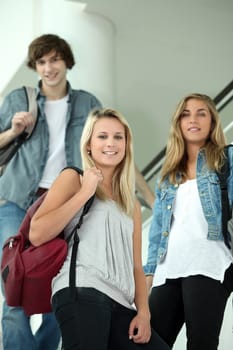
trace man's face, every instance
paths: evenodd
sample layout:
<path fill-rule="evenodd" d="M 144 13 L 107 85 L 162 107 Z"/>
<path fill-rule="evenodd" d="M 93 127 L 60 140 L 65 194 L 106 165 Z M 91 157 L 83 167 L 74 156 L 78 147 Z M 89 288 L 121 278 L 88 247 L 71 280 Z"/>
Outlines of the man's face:
<path fill-rule="evenodd" d="M 42 81 L 42 86 L 52 87 L 56 87 L 62 84 L 66 81 L 66 77 L 67 69 L 65 62 L 61 57 L 61 56 L 54 51 L 49 52 L 51 53 L 46 54 L 36 61 L 36 70 L 40 77 Z"/>

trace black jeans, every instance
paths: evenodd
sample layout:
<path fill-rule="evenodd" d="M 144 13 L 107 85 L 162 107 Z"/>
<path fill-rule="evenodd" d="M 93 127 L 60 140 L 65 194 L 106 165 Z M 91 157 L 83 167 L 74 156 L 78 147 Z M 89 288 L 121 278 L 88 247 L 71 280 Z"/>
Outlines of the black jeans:
<path fill-rule="evenodd" d="M 233 265 L 230 265 L 225 274 L 224 282 L 222 283 L 213 279 L 200 275 L 170 280 L 166 280 L 166 284 L 157 287 L 153 287 L 149 298 L 149 302 L 151 314 L 151 325 L 162 338 L 172 347 L 184 323 L 186 324 L 187 340 L 187 350 L 217 350 L 219 341 L 219 336 L 223 320 L 227 300 L 233 288 Z"/>
<path fill-rule="evenodd" d="M 136 312 L 120 305 L 104 294 L 92 288 L 76 288 L 76 294 L 75 298 L 71 298 L 69 288 L 65 288 L 57 292 L 52 299 L 53 311 L 54 311 L 62 333 L 63 346 L 65 350 L 127 350 L 125 349 L 134 350 L 138 349 L 151 350 L 168 350 L 170 349 L 156 333 L 152 331 L 152 336 L 150 342 L 146 344 L 137 344 L 128 338 L 128 331 L 129 325 Z"/>

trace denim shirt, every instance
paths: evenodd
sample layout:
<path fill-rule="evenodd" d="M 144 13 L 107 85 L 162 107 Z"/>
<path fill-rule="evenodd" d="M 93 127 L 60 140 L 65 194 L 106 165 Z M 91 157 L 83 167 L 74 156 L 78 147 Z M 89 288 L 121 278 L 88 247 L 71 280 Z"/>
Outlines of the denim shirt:
<path fill-rule="evenodd" d="M 36 198 L 36 193 L 40 181 L 48 158 L 49 146 L 49 131 L 44 110 L 46 97 L 40 91 L 40 81 L 37 90 L 38 113 L 37 122 L 32 135 L 20 148 L 16 154 L 8 164 L 3 174 L 0 178 L 0 198 L 13 202 L 23 209 L 27 209 Z M 83 90 L 73 90 L 67 81 L 68 89 L 68 109 L 66 118 L 65 147 L 66 161 L 68 166 L 73 165 L 81 167 L 80 144 L 80 137 L 88 114 L 90 110 L 101 105 L 95 96 Z M 22 111 L 28 111 L 27 99 L 23 88 L 18 88 L 7 95 L 0 109 L 0 133 L 10 128 L 13 115 L 17 112 Z"/>
<path fill-rule="evenodd" d="M 149 232 L 149 240 L 147 262 L 144 268 L 145 275 L 153 275 L 155 272 L 157 264 L 163 261 L 166 255 L 170 229 L 172 224 L 175 199 L 177 190 L 179 186 L 178 184 L 171 184 L 167 178 L 159 187 L 156 183 L 156 198 L 153 212 L 153 216 Z M 198 155 L 196 171 L 197 186 L 204 215 L 208 225 L 208 230 L 207 239 L 212 240 L 223 240 L 222 229 L 222 221 L 221 193 L 218 176 L 215 172 L 208 169 L 206 165 L 204 150 L 201 150 Z M 228 195 L 231 207 L 232 207 L 233 197 L 233 147 L 229 147 L 228 152 L 229 156 L 230 174 L 228 181 Z"/>

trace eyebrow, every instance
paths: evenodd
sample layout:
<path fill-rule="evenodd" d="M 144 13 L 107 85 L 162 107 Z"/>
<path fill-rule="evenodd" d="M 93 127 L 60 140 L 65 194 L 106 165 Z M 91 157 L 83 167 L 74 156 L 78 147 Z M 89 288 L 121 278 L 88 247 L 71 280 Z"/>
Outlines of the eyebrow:
<path fill-rule="evenodd" d="M 97 133 L 103 133 L 107 134 L 109 132 L 105 131 L 100 131 Z M 123 132 L 115 132 L 115 134 L 126 134 Z"/>
<path fill-rule="evenodd" d="M 196 111 L 208 111 L 208 108 L 200 108 Z M 188 109 L 184 109 L 183 112 L 190 112 L 190 110 Z"/>

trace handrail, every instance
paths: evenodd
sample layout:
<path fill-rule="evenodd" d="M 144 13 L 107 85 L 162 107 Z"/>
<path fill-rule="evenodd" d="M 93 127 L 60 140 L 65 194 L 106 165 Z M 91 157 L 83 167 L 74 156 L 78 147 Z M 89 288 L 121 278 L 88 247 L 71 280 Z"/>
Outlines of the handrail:
<path fill-rule="evenodd" d="M 165 155 L 166 151 L 166 147 L 164 147 L 148 164 L 141 172 L 142 174 L 146 179 L 146 181 L 148 181 L 156 175 L 160 170 L 162 165 L 158 165 L 161 162 Z M 213 100 L 216 105 L 218 112 L 219 112 L 228 104 L 233 100 L 233 79 Z M 149 173 L 153 170 L 152 169 L 157 165 L 157 167 L 153 173 L 151 174 Z"/>
<path fill-rule="evenodd" d="M 233 79 L 217 96 L 213 99 L 216 105 L 224 99 L 226 95 L 227 96 L 233 89 Z"/>

